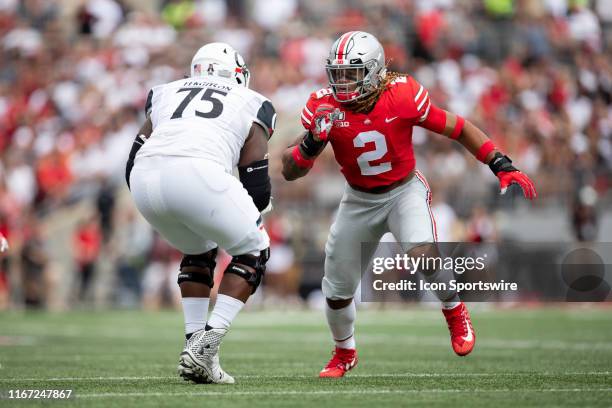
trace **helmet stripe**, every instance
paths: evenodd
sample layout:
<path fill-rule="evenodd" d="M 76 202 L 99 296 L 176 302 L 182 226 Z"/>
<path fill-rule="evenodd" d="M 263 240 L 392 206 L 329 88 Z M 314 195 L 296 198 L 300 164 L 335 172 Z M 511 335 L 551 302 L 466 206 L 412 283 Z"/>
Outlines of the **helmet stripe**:
<path fill-rule="evenodd" d="M 352 31 L 347 33 L 342 36 L 339 42 L 338 48 L 336 52 L 337 54 L 337 59 L 343 59 L 345 54 L 346 54 L 346 49 L 350 40 L 351 37 L 357 32 L 353 31 Z"/>

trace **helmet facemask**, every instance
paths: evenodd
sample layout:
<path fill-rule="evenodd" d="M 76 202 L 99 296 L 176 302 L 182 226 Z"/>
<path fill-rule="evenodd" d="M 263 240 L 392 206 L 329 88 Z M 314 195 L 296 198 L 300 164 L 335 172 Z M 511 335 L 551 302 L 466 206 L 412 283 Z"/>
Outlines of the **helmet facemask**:
<path fill-rule="evenodd" d="M 234 76 L 237 82 L 245 87 L 249 87 L 250 76 L 250 72 L 242 56 L 237 52 L 235 54 L 236 66 Z"/>
<path fill-rule="evenodd" d="M 352 65 L 328 65 L 326 69 L 330 86 L 336 99 L 341 102 L 346 102 L 354 100 L 361 96 L 363 94 L 364 82 L 366 74 L 365 71 L 365 66 L 362 64 L 354 64 Z"/>
<path fill-rule="evenodd" d="M 381 81 L 381 77 L 384 76 L 384 70 L 379 69 L 378 64 L 376 60 L 372 60 L 365 64 L 361 63 L 355 64 L 327 64 L 326 67 L 329 83 L 332 89 L 335 99 L 340 102 L 351 102 L 365 97 L 372 93 L 378 86 Z"/>

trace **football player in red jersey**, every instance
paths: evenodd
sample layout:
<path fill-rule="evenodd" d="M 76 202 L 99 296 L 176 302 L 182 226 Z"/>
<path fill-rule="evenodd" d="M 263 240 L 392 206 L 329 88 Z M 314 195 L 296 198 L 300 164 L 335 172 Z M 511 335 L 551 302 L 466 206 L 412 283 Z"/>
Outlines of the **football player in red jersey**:
<path fill-rule="evenodd" d="M 436 225 L 430 209 L 431 191 L 423 175 L 416 170 L 412 141 L 412 127 L 419 126 L 446 136 L 460 143 L 479 160 L 488 165 L 499 179 L 502 195 L 510 184 L 518 183 L 527 199 L 536 198 L 536 190 L 531 180 L 513 166 L 511 160 L 500 152 L 484 133 L 470 122 L 433 104 L 427 90 L 409 75 L 387 72 L 383 48 L 373 35 L 359 30 L 344 34 L 333 43 L 326 66 L 330 87 L 312 93 L 301 114 L 301 121 L 307 131 L 283 152 L 283 174 L 286 180 L 294 180 L 307 174 L 318 155 L 329 141 L 347 182 L 346 188 L 326 244 L 325 272 L 321 288 L 327 300 L 326 316 L 336 347 L 331 359 L 321 372 L 319 377 L 341 377 L 358 363 L 354 336 L 355 306 L 353 297 L 360 280 L 362 264 L 360 255 L 362 242 L 377 242 L 385 232 L 390 231 L 408 255 L 428 254 L 436 255 Z M 453 290 L 440 290 L 435 293 L 441 302 L 450 333 L 452 346 L 456 354 L 463 356 L 471 352 L 475 343 L 475 335 L 467 309 Z M 452 271 L 423 271 L 424 278 L 430 282 L 450 282 Z M 364 259 L 371 259 L 373 253 L 362 254 Z"/>

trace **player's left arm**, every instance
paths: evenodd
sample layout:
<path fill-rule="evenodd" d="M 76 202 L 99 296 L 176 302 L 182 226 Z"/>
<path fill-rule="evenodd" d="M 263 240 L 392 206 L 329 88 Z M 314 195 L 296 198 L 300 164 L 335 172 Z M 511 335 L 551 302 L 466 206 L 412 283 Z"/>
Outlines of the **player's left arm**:
<path fill-rule="evenodd" d="M 337 120 L 340 114 L 338 109 L 334 109 L 333 106 L 326 104 L 321 104 L 316 110 L 309 122 L 302 118 L 302 123 L 307 129 L 291 144 L 287 148 L 283 153 L 282 158 L 283 167 L 282 174 L 287 181 L 291 181 L 304 176 L 308 173 L 314 164 L 315 160 L 325 147 L 329 140 L 329 135 L 335 120 Z"/>
<path fill-rule="evenodd" d="M 261 103 L 261 99 L 254 99 L 258 106 L 249 133 L 241 150 L 238 166 L 239 176 L 240 180 L 250 196 L 258 210 L 262 213 L 266 213 L 272 210 L 271 201 L 271 181 L 269 175 L 268 142 L 274 133 L 276 121 L 276 112 L 271 102 L 266 99 Z"/>
<path fill-rule="evenodd" d="M 502 195 L 513 182 L 522 188 L 524 196 L 529 199 L 534 199 L 538 196 L 535 187 L 531 179 L 512 165 L 510 158 L 499 151 L 486 134 L 471 122 L 456 114 L 444 110 L 430 103 L 424 119 L 417 125 L 446 136 L 460 143 L 480 161 L 488 165 L 499 180 Z"/>
<path fill-rule="evenodd" d="M 249 134 L 241 151 L 240 158 L 238 164 L 239 177 L 244 187 L 253 200 L 254 204 L 260 212 L 268 212 L 266 210 L 271 203 L 271 181 L 269 175 L 268 148 L 268 138 L 267 134 L 261 126 L 254 123 L 251 127 Z"/>

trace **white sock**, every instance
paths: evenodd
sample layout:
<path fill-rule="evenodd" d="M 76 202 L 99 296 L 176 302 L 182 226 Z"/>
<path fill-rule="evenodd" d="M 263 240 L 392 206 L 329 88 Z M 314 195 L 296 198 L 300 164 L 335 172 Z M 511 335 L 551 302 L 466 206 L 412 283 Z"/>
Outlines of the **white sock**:
<path fill-rule="evenodd" d="M 191 297 L 182 298 L 182 302 L 185 322 L 185 333 L 190 334 L 205 327 L 208 312 L 209 302 L 209 298 Z"/>
<path fill-rule="evenodd" d="M 443 309 L 449 310 L 454 308 L 458 306 L 460 303 L 460 301 L 444 301 L 446 302 L 442 302 L 442 305 Z"/>
<path fill-rule="evenodd" d="M 432 274 L 427 274 L 423 273 L 423 279 L 429 283 L 440 284 L 436 285 L 442 289 L 432 290 L 432 292 L 441 302 L 444 309 L 449 309 L 459 304 L 460 303 L 460 299 L 456 290 L 452 290 L 450 284 L 451 280 L 455 279 L 453 270 L 449 268 L 445 268 L 437 271 Z"/>
<path fill-rule="evenodd" d="M 347 349 L 354 349 L 356 346 L 354 335 L 354 324 L 356 317 L 356 310 L 355 303 L 353 300 L 349 305 L 341 309 L 331 309 L 327 303 L 325 311 L 328 324 L 336 345 L 337 347 Z"/>
<path fill-rule="evenodd" d="M 235 298 L 218 293 L 215 305 L 208 323 L 212 328 L 219 328 L 228 329 L 234 319 L 243 307 L 246 304 Z"/>

